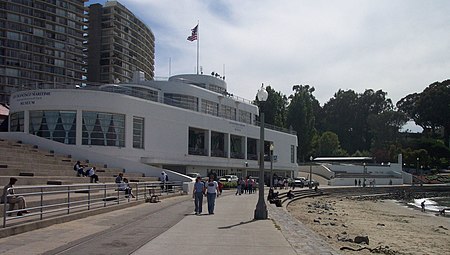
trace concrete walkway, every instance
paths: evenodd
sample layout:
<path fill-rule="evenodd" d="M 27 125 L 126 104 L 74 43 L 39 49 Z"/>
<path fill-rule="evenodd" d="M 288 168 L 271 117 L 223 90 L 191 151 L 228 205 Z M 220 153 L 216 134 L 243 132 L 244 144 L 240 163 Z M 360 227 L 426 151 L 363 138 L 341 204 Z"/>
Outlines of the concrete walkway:
<path fill-rule="evenodd" d="M 302 254 L 338 254 L 321 238 L 287 213 L 284 209 L 268 204 L 270 220 L 253 221 L 253 216 L 259 194 L 247 194 L 240 196 L 235 196 L 233 191 L 225 191 L 223 195 L 216 200 L 215 215 L 208 215 L 206 205 L 204 203 L 203 215 L 197 216 L 193 214 L 193 202 L 190 196 L 184 196 L 165 199 L 160 203 L 154 204 L 145 204 L 69 222 L 0 239 L 0 254 L 43 254 L 47 255 L 60 254 L 70 255 L 95 254 L 115 255 L 130 254 L 140 255 L 147 254 L 173 254 L 182 255 L 212 253 L 216 255 L 227 254 L 281 254 L 285 255 Z"/>
<path fill-rule="evenodd" d="M 193 214 L 187 216 L 177 224 L 136 251 L 133 255 L 158 254 L 176 254 L 180 255 L 205 254 L 212 252 L 216 255 L 241 254 L 251 255 L 256 254 L 281 254 L 285 255 L 302 254 L 339 254 L 334 251 L 314 233 L 295 220 L 282 208 L 278 208 L 268 204 L 269 212 L 271 219 L 255 221 L 253 216 L 259 194 L 245 194 L 241 196 L 230 194 L 218 198 L 214 215 L 205 214 L 198 216 Z M 279 224 L 287 224 L 287 227 Z"/>

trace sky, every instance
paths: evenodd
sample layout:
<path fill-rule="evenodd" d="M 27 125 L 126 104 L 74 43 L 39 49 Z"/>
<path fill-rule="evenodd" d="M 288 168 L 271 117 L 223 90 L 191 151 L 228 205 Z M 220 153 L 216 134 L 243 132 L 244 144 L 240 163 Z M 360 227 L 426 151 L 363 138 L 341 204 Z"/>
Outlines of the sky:
<path fill-rule="evenodd" d="M 200 65 L 205 75 L 215 72 L 226 77 L 228 92 L 247 99 L 253 100 L 262 83 L 288 96 L 292 94 L 293 85 L 309 85 L 315 88 L 314 95 L 323 106 L 340 89 L 363 93 L 366 89 L 383 90 L 394 104 L 408 94 L 421 92 L 433 82 L 450 79 L 450 1 L 446 0 L 308 0 L 145 0 L 119 0 L 124 5 L 150 27 L 155 36 L 155 77 L 164 77 L 179 74 L 196 73 L 197 41 L 191 42 L 186 39 L 199 21 L 199 43 Z M 106 2 L 90 0 L 87 4 Z"/>

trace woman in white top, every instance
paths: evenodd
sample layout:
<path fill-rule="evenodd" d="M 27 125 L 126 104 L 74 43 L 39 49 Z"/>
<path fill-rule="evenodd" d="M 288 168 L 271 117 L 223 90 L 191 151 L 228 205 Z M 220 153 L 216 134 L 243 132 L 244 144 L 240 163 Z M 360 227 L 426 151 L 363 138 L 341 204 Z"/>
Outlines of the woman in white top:
<path fill-rule="evenodd" d="M 207 194 L 208 212 L 210 214 L 214 214 L 214 212 L 215 200 L 219 193 L 218 187 L 218 183 L 214 180 L 214 178 L 212 174 L 209 178 L 209 180 L 206 184 Z"/>

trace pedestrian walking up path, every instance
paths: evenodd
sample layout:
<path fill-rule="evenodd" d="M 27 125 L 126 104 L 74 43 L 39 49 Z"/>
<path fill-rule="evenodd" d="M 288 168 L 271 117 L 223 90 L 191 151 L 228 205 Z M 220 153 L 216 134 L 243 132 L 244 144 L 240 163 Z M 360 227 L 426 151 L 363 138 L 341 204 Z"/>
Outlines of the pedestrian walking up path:
<path fill-rule="evenodd" d="M 287 224 L 291 226 L 301 226 L 301 222 L 293 225 L 294 218 L 289 218 L 288 212 L 278 211 L 284 209 L 273 207 L 268 204 L 269 214 L 272 219 L 254 221 L 253 216 L 259 194 L 244 194 L 240 196 L 231 194 L 217 198 L 214 215 L 208 215 L 205 207 L 202 215 L 197 216 L 192 213 L 165 232 L 149 242 L 133 253 L 134 255 L 159 254 L 176 254 L 180 255 L 205 254 L 212 251 L 215 255 L 244 254 L 248 255 L 257 254 L 281 254 L 285 255 L 296 254 L 337 254 L 324 242 L 316 234 L 306 238 L 310 231 L 300 236 L 293 231 L 280 231 L 289 229 L 278 224 Z M 302 226 L 300 230 L 304 231 L 306 227 Z"/>

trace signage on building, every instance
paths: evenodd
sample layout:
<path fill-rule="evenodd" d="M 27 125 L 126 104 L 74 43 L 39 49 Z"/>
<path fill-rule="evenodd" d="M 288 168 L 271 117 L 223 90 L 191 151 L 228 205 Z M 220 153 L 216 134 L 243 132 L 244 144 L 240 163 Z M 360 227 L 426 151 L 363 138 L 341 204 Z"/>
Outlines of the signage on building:
<path fill-rule="evenodd" d="M 23 92 L 17 93 L 12 96 L 12 101 L 15 101 L 17 104 L 22 105 L 33 105 L 37 103 L 35 102 L 42 100 L 43 98 L 51 95 L 51 92 L 47 91 L 27 91 Z"/>

